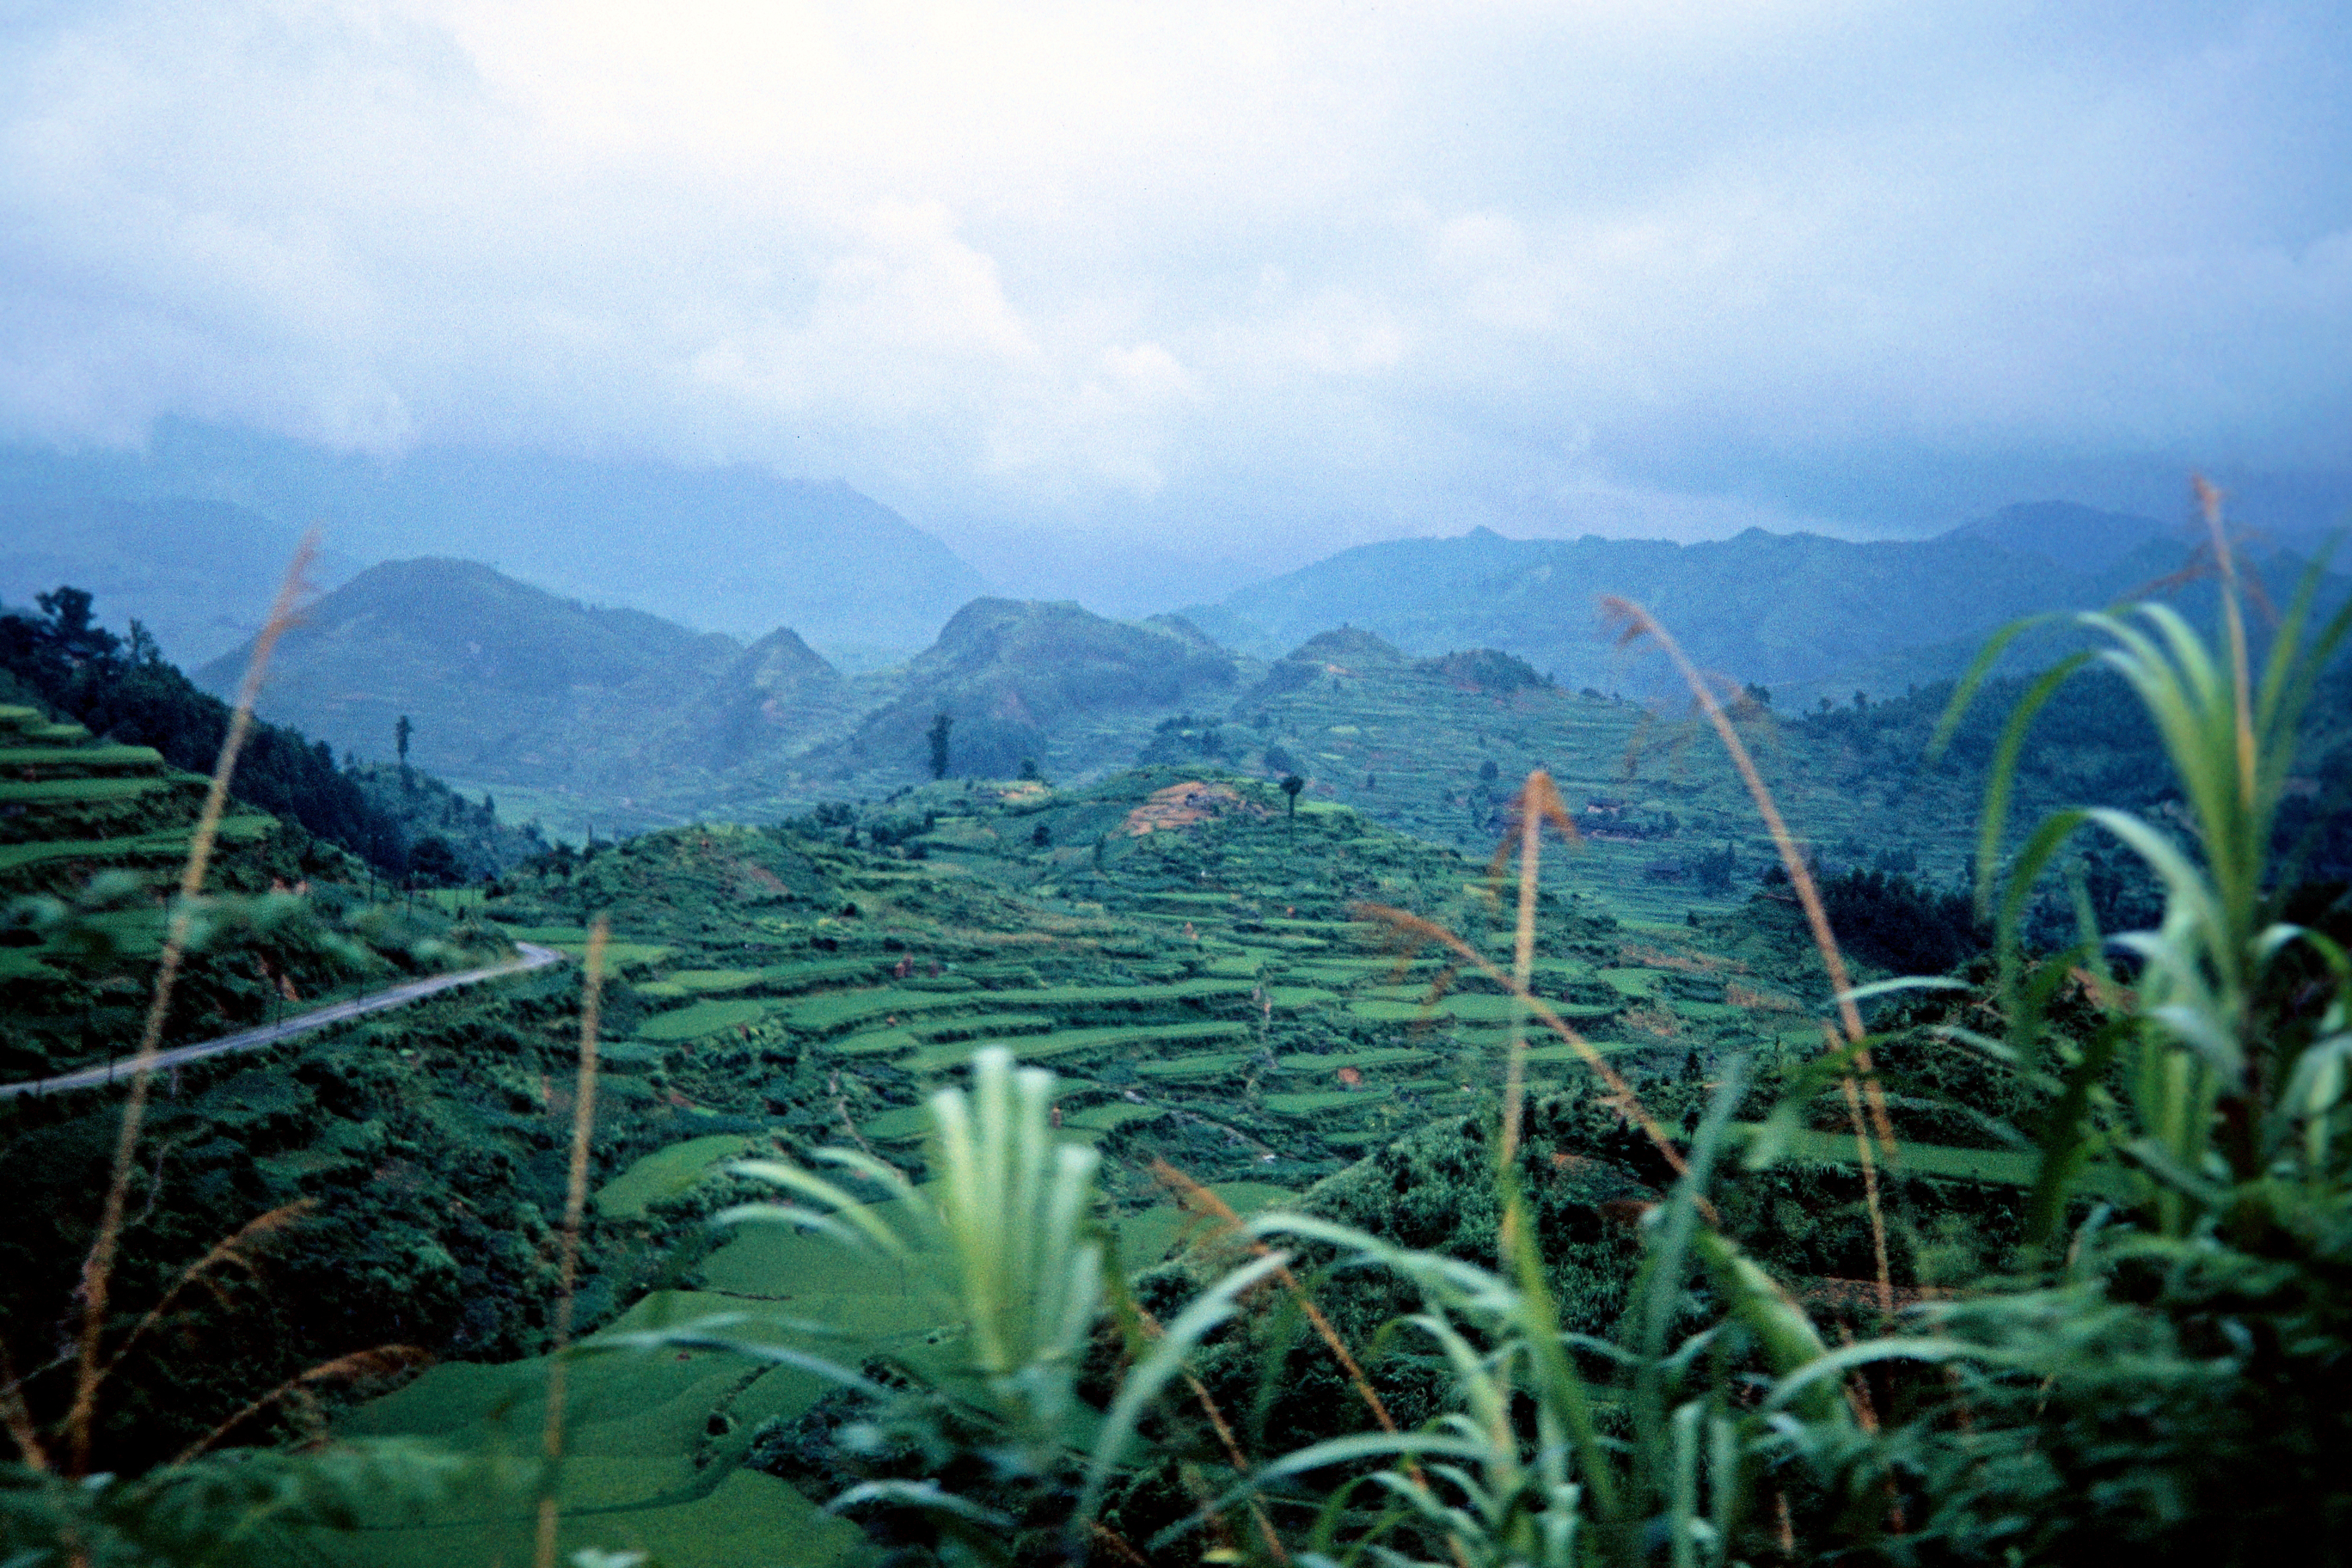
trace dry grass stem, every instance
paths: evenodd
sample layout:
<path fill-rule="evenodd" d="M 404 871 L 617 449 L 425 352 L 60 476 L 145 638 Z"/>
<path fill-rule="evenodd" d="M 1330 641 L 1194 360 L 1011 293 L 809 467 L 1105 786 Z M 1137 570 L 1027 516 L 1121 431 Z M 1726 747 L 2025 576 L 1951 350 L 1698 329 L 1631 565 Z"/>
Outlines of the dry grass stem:
<path fill-rule="evenodd" d="M 1286 1263 L 1276 1269 L 1275 1279 L 1286 1289 L 1349 1378 L 1357 1394 L 1381 1429 L 1392 1436 L 1400 1430 L 1370 1378 L 1306 1287 Z M 1162 1159 L 1154 1159 L 1151 1168 L 1153 1175 L 1184 1199 L 1208 1212 L 1232 1231 L 1241 1228 L 1241 1219 L 1220 1196 Z M 1426 1486 L 1426 1478 L 1416 1458 L 1409 1454 L 1403 1456 L 1404 1470 L 1416 1484 Z M 1458 1537 L 1449 1534 L 1448 1542 L 1460 1568 L 1470 1568 L 1466 1552 Z M 1253 1245 L 1253 1254 L 1265 1257 L 1272 1250 L 1261 1243 Z"/>
<path fill-rule="evenodd" d="M 247 1421 L 317 1384 L 345 1384 L 386 1376 L 427 1363 L 432 1358 L 420 1348 L 404 1345 L 387 1345 L 339 1357 L 316 1366 L 287 1381 L 223 1421 L 203 1437 L 184 1447 L 168 1462 L 174 1467 L 191 1463 Z"/>
<path fill-rule="evenodd" d="M 1275 1277 L 1292 1295 L 1350 1381 L 1363 1403 L 1382 1429 L 1392 1434 L 1399 1430 L 1376 1389 L 1309 1292 L 1286 1264 L 1276 1268 Z M 1211 1214 L 1232 1230 L 1239 1230 L 1242 1220 L 1220 1196 L 1161 1159 L 1154 1159 L 1151 1167 L 1153 1175 L 1190 1203 Z M 1253 1254 L 1264 1257 L 1270 1249 L 1261 1243 L 1252 1246 Z"/>
<path fill-rule="evenodd" d="M 2240 604 L 2242 587 L 2231 546 L 2222 522 L 2222 493 L 2201 476 L 2192 476 L 2192 486 L 2210 536 L 2215 562 L 2225 586 L 2221 599 L 2234 683 L 2237 758 L 2243 797 L 2250 802 L 2257 797 L 2257 756 L 2251 684 L 2251 667 L 2246 631 Z"/>
<path fill-rule="evenodd" d="M 1750 753 L 1706 679 L 1666 629 L 1638 603 L 1606 595 L 1601 600 L 1604 619 L 1622 627 L 1621 644 L 1649 636 L 1664 651 L 1724 745 L 1767 826 L 1806 919 L 1827 973 L 1842 1030 L 1864 1082 L 1872 1127 L 1890 1162 L 1898 1154 L 1881 1086 L 1876 1077 L 1858 1007 L 1853 998 L 1851 980 L 1811 871 Z M 1874 1173 L 1864 1164 L 1882 1293 L 1891 1300 L 1884 1230 L 1874 1196 Z M 1859 1108 L 1853 1111 L 1857 1139 L 1864 1137 Z M 1847 1079 L 1850 1103 L 1853 1089 L 1851 1074 Z"/>
<path fill-rule="evenodd" d="M 1188 1369 L 1183 1379 L 1213 1427 L 1236 1475 L 1246 1475 L 1253 1468 L 1232 1426 L 1206 1386 Z M 1250 1505 L 1253 1517 L 1274 1560 L 1287 1564 L 1289 1558 L 1271 1521 L 1258 1500 L 1252 1498 Z M 1202 1517 L 1222 1534 L 1224 1529 L 1222 1517 L 1208 1506 L 1213 1493 L 1204 1486 L 1194 1486 Z M 1138 1304 L 1137 1316 L 1146 1334 L 1154 1339 L 1164 1337 L 1164 1328 L 1153 1314 Z"/>
<path fill-rule="evenodd" d="M 1531 992 L 1542 827 L 1548 820 L 1573 843 L 1579 835 L 1548 772 L 1538 769 L 1530 773 L 1515 804 L 1518 845 L 1518 895 L 1514 951 L 1513 989 L 1516 998 L 1507 1051 L 1505 1099 L 1498 1160 L 1507 1168 L 1516 1155 L 1520 1141 L 1527 1049 L 1527 1001 Z M 1510 846 L 1507 838 L 1498 853 L 1496 869 Z"/>
<path fill-rule="evenodd" d="M 5 1344 L 0 1342 L 0 1426 L 5 1426 L 26 1468 L 35 1472 L 45 1473 L 50 1468 L 49 1458 L 21 1392 L 23 1379 L 16 1374 L 13 1360 Z"/>
<path fill-rule="evenodd" d="M 1894 1300 L 1872 1141 L 1864 1131 L 1863 1116 L 1854 1079 L 1850 1074 L 1842 1080 L 1856 1145 L 1864 1188 L 1865 1202 L 1872 1226 L 1879 1303 L 1883 1316 L 1892 1317 Z"/>
<path fill-rule="evenodd" d="M 1390 906 L 1363 903 L 1353 908 L 1355 918 L 1382 923 L 1399 937 L 1417 943 L 1441 945 L 1518 997 L 1530 1013 L 1573 1048 L 1610 1090 L 1611 1102 L 1648 1137 L 1678 1176 L 1688 1168 L 1682 1153 L 1626 1081 L 1592 1046 L 1547 1003 L 1456 934 L 1438 923 Z"/>
<path fill-rule="evenodd" d="M 295 1224 L 318 1207 L 318 1199 L 301 1199 L 260 1215 L 229 1237 L 215 1244 L 205 1255 L 184 1271 L 170 1291 L 147 1312 L 110 1355 L 98 1375 L 101 1384 L 121 1363 L 132 1347 L 145 1335 L 165 1320 L 184 1292 L 199 1282 L 209 1284 L 208 1276 L 215 1269 L 232 1264 L 252 1271 L 257 1266 L 247 1247 Z"/>
<path fill-rule="evenodd" d="M 1624 627 L 1620 639 L 1628 642 L 1645 636 L 1654 639 L 1668 657 L 1724 745 L 1768 828 L 1822 956 L 1835 1002 L 1841 1027 L 1849 1044 L 1860 1044 L 1866 1037 L 1857 1006 L 1851 997 L 1852 982 L 1809 865 L 1750 753 L 1706 679 L 1669 633 L 1637 603 L 1605 595 L 1601 601 L 1605 617 Z M 1883 1108 L 1874 1108 L 1879 1134 L 1891 1154 L 1894 1145 L 1891 1130 L 1883 1124 Z"/>
<path fill-rule="evenodd" d="M 78 1346 L 75 1395 L 66 1420 L 69 1468 L 75 1476 L 88 1473 L 111 1279 L 152 1069 L 161 1048 L 170 1001 L 184 956 L 196 898 L 201 894 L 237 759 L 251 728 L 253 710 L 277 642 L 295 623 L 319 538 L 314 531 L 303 538 L 288 567 L 266 623 L 257 635 L 182 873 L 124 1106 L 110 1183 L 93 1242 L 81 1268 L 79 1288 L 83 1310 Z"/>
<path fill-rule="evenodd" d="M 1096 1521 L 1090 1520 L 1087 1523 L 1087 1532 L 1092 1539 L 1108 1548 L 1122 1561 L 1130 1564 L 1135 1568 L 1151 1568 L 1148 1562 L 1124 1537 Z"/>
<path fill-rule="evenodd" d="M 548 1377 L 541 1451 L 546 1467 L 539 1501 L 535 1558 L 536 1568 L 554 1568 L 557 1544 L 556 1468 L 562 1457 L 567 1364 L 564 1355 L 572 1325 L 580 1236 L 584 1218 L 597 1074 L 599 1015 L 609 921 L 600 914 L 591 929 L 585 951 L 579 1064 L 573 1103 L 573 1123 L 560 1261 L 560 1281 Z"/>

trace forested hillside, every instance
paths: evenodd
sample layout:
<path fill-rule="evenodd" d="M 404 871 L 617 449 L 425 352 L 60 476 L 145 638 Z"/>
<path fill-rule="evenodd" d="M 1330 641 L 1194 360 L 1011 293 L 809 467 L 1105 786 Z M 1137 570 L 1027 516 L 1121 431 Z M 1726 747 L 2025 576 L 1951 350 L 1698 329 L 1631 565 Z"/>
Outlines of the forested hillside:
<path fill-rule="evenodd" d="M 340 765 L 330 744 L 289 726 L 258 722 L 247 741 L 234 782 L 236 798 L 364 860 L 378 874 L 399 881 L 416 872 L 434 884 L 485 877 L 545 847 L 535 832 L 499 821 L 493 802 L 477 806 L 457 799 L 441 780 L 405 766 L 382 773 Z M 126 640 L 98 624 L 93 595 L 79 588 L 62 587 L 38 595 L 36 611 L 0 610 L 0 700 L 27 702 L 114 742 L 152 748 L 172 768 L 209 774 L 228 731 L 228 704 L 193 684 L 135 621 Z M 419 848 L 425 850 L 423 866 L 411 865 Z"/>

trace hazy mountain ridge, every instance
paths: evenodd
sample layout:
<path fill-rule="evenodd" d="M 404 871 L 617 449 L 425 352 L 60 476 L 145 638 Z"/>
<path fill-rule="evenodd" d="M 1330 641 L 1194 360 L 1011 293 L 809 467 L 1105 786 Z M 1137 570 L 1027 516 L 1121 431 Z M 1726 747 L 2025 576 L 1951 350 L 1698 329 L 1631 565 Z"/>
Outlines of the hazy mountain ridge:
<path fill-rule="evenodd" d="M 390 758 L 400 717 L 412 720 L 411 760 L 468 786 L 559 792 L 609 826 L 680 820 L 719 810 L 775 814 L 841 793 L 885 793 L 929 775 L 928 730 L 941 712 L 950 718 L 950 772 L 1007 775 L 1032 760 L 1063 776 L 1085 775 L 1128 764 L 1158 721 L 1189 706 L 1223 707 L 1261 670 L 1174 616 L 1131 624 L 1094 616 L 1073 603 L 975 599 L 959 611 L 931 647 L 902 666 L 851 679 L 786 627 L 745 647 L 719 634 L 699 634 L 641 611 L 596 608 L 521 583 L 478 563 L 432 558 L 379 564 L 320 599 L 279 646 L 260 710 L 370 761 Z M 241 648 L 197 672 L 208 689 L 231 690 L 245 668 Z"/>
<path fill-rule="evenodd" d="M 2182 548 L 2154 521 L 2046 506 L 2015 508 L 1935 540 L 1865 543 L 1754 531 L 1717 542 L 1509 541 L 1489 532 L 1363 547 L 1235 597 L 1303 618 L 1340 602 L 1360 610 L 1318 625 L 1270 662 L 1224 646 L 1186 616 L 1113 621 L 1072 603 L 978 598 L 960 608 L 929 647 L 903 664 L 851 679 L 789 628 L 747 647 L 635 611 L 596 609 L 516 582 L 479 563 L 428 560 L 377 566 L 318 603 L 309 626 L 288 640 L 263 710 L 372 759 L 388 758 L 396 718 L 413 717 L 416 761 L 468 789 L 512 796 L 561 834 L 590 821 L 615 830 L 716 816 L 763 820 L 831 799 L 882 796 L 930 776 L 932 725 L 946 716 L 950 776 L 1007 777 L 1032 762 L 1051 777 L 1082 781 L 1136 760 L 1182 761 L 1193 738 L 1228 731 L 1200 756 L 1281 773 L 1347 752 L 1299 732 L 1244 734 L 1274 700 L 1409 667 L 1413 679 L 1389 695 L 1443 686 L 1502 697 L 1555 676 L 1565 691 L 1665 692 L 1673 674 L 1652 649 L 1619 646 L 1596 614 L 1600 595 L 1615 591 L 1649 605 L 1706 668 L 1775 689 L 1781 712 L 1863 690 L 1885 697 L 1951 676 L 2000 623 L 2041 610 L 2095 606 L 2143 587 L 2180 565 Z M 2057 542 L 2082 574 L 2020 548 L 2070 520 L 2086 525 Z M 2264 563 L 2273 599 L 2284 599 L 2302 563 L 2281 554 Z M 2047 661 L 2054 642 L 2021 643 L 2006 668 Z M 233 684 L 240 664 L 225 658 L 201 674 L 215 690 Z M 2211 589 L 2191 585 L 2180 601 L 2193 616 Z M 1230 607 L 1210 608 L 1210 627 L 1240 623 Z M 1390 764 L 1366 758 L 1372 781 Z"/>
<path fill-rule="evenodd" d="M 1964 651 L 1918 658 L 1918 650 L 1971 648 L 1984 634 L 2017 616 L 2053 608 L 2092 607 L 2177 567 L 2187 553 L 2186 539 L 2159 522 L 2060 503 L 2012 507 L 1928 540 L 1859 542 L 1750 530 L 1730 539 L 1685 545 L 1654 540 L 1509 540 L 1482 528 L 1452 539 L 1425 538 L 1361 546 L 1185 613 L 1215 637 L 1269 656 L 1338 623 L 1370 628 L 1412 655 L 1482 646 L 1513 653 L 1571 686 L 1647 690 L 1656 681 L 1605 636 L 1597 604 L 1603 594 L 1636 599 L 1660 616 L 1703 666 L 1806 696 L 1903 668 L 1907 681 L 1953 673 Z"/>
<path fill-rule="evenodd" d="M 202 500 L 139 500 L 52 495 L 0 488 L 0 603 L 27 605 L 37 594 L 67 583 L 89 590 L 112 616 L 135 617 L 143 623 L 169 658 L 191 667 L 215 658 L 257 632 L 300 538 L 300 530 L 229 502 Z M 329 588 L 352 574 L 356 563 L 331 551 L 314 561 L 310 578 Z"/>
<path fill-rule="evenodd" d="M 2099 510 L 2063 500 L 2013 504 L 1946 531 L 1938 539 L 1980 541 L 2021 554 L 2038 556 L 2076 575 L 2093 575 L 2109 571 L 2152 542 L 2188 542 L 2186 526 L 2168 526 L 2155 519 Z"/>
<path fill-rule="evenodd" d="M 990 590 L 988 582 L 938 539 L 846 484 L 791 479 L 749 465 L 709 468 L 506 449 L 441 447 L 385 460 L 232 429 L 165 420 L 142 451 L 0 448 L 0 507 L 143 506 L 158 515 L 226 505 L 282 537 L 278 569 L 299 530 L 316 525 L 353 563 L 437 554 L 479 559 L 572 597 L 632 605 L 685 624 L 748 639 L 786 624 L 819 645 L 836 644 L 869 660 L 877 648 L 908 652 L 926 645 L 956 607 Z M 240 584 L 222 584 L 203 612 L 251 628 L 275 582 L 274 572 L 257 596 Z M 43 570 L 80 583 L 91 565 L 68 550 Z M 123 613 L 151 619 L 143 595 L 111 591 L 107 600 Z M 218 653 L 218 643 L 185 651 L 191 661 Z"/>

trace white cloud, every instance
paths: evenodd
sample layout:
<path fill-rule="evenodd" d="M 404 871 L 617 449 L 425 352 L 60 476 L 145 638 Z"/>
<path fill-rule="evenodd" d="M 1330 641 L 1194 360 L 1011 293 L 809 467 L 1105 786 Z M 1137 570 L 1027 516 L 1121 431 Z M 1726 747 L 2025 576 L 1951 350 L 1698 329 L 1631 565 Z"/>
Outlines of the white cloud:
<path fill-rule="evenodd" d="M 1222 554 L 1278 521 L 1323 539 L 1470 521 L 1696 531 L 1811 515 L 1778 476 L 1937 455 L 2342 465 L 2352 331 L 2352 38 L 2327 5 L 2149 10 L 2103 23 L 2070 7 L 1871 4 L 1338 5 L 618 4 L 127 0 L 36 14 L 0 36 L 0 437 L 124 442 L 166 413 L 233 420 L 365 450 L 463 438 L 614 447 L 846 477 L 955 538 L 1138 527 Z"/>

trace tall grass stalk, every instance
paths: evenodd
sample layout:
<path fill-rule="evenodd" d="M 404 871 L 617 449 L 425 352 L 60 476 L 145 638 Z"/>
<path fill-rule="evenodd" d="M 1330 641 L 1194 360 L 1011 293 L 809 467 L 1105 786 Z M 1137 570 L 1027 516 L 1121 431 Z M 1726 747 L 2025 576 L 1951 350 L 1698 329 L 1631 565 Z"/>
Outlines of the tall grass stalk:
<path fill-rule="evenodd" d="M 1291 1296 L 1334 1358 L 1378 1426 L 1391 1434 L 1399 1429 L 1391 1413 L 1358 1360 L 1307 1288 L 1286 1264 L 1276 1269 L 1275 1278 Z M 1244 1222 L 1223 1198 L 1161 1160 L 1154 1159 L 1153 1173 L 1192 1204 L 1219 1219 L 1228 1235 L 1240 1233 Z M 1259 1257 L 1271 1251 L 1262 1242 L 1249 1245 Z"/>
<path fill-rule="evenodd" d="M 1618 626 L 1621 645 L 1649 637 L 1665 653 L 1729 755 L 1772 839 L 1822 960 L 1845 1046 L 1863 1084 L 1857 1095 L 1852 1073 L 1845 1076 L 1845 1089 L 1862 1162 L 1882 1310 L 1892 1312 L 1893 1296 L 1883 1217 L 1878 1201 L 1875 1173 L 1858 1100 L 1867 1101 L 1870 1127 L 1888 1160 L 1896 1158 L 1897 1147 L 1846 964 L 1807 859 L 1748 750 L 1706 678 L 1663 624 L 1638 602 L 1606 595 L 1601 600 L 1604 621 Z"/>
<path fill-rule="evenodd" d="M 1275 1280 L 1284 1288 L 1329 1352 L 1377 1426 L 1384 1432 L 1394 1436 L 1400 1429 L 1384 1399 L 1308 1289 L 1285 1261 L 1275 1271 Z M 1239 1235 L 1244 1222 L 1223 1198 L 1161 1160 L 1154 1159 L 1153 1174 L 1189 1202 L 1221 1221 L 1225 1235 Z M 1448 1541 L 1457 1568 L 1470 1568 L 1466 1550 L 1459 1541 Z M 1405 1456 L 1408 1479 L 1425 1487 L 1426 1480 L 1415 1458 Z M 1250 1241 L 1247 1247 L 1261 1258 L 1272 1251 L 1263 1241 Z M 1203 1387 L 1199 1395 L 1208 1408 L 1208 1394 Z"/>
<path fill-rule="evenodd" d="M 2352 602 L 2314 630 L 2311 624 L 2326 558 L 2307 570 L 2257 672 L 2241 602 L 2252 584 L 2242 577 L 2215 489 L 2199 479 L 2196 488 L 2218 578 L 2223 644 L 2218 652 L 2170 605 L 2147 603 L 2072 617 L 2095 642 L 2036 680 L 2009 716 L 1996 749 L 1980 837 L 1979 903 L 1995 913 L 2000 994 L 2011 1054 L 2063 1086 L 2045 1128 L 2032 1215 L 2032 1240 L 2051 1241 L 2080 1172 L 2099 1152 L 2114 1152 L 2137 1173 L 2142 1201 L 2163 1237 L 2185 1237 L 2204 1216 L 2226 1208 L 2265 1209 L 2252 1185 L 2276 1176 L 2312 1184 L 2326 1175 L 2331 1116 L 2344 1101 L 2352 1038 L 2344 996 L 2352 963 L 2326 934 L 2282 921 L 2273 845 L 2305 714 L 2320 677 L 2352 629 Z M 2119 675 L 2150 720 L 2181 790 L 2188 847 L 2140 816 L 2107 808 L 2064 809 L 2039 823 L 2004 868 L 1999 859 L 2025 737 L 2040 711 L 2073 675 L 2094 667 Z M 2156 931 L 2105 937 L 2083 910 L 2081 944 L 2032 973 L 2021 931 L 2035 888 L 2080 830 L 2102 830 L 2131 850 L 2164 889 L 2164 914 Z M 2110 984 L 2087 987 L 2107 1019 L 2084 1050 L 2056 1053 L 2040 1021 L 2073 962 L 2095 963 L 2109 942 L 2137 958 L 2143 968 L 2128 1006 Z M 2331 976 L 2336 1000 L 2317 1020 L 2296 1025 L 2292 963 L 2307 958 Z M 1933 744 L 1947 745 L 1997 655 L 2026 623 L 1989 645 L 1954 692 Z M 2120 1099 L 2108 1091 L 2110 1072 L 2120 1072 Z"/>
<path fill-rule="evenodd" d="M 1610 1090 L 1611 1102 L 1628 1121 L 1641 1129 L 1667 1164 L 1679 1175 L 1686 1169 L 1683 1152 L 1649 1111 L 1633 1088 L 1596 1048 L 1542 998 L 1456 933 L 1423 917 L 1393 907 L 1367 902 L 1353 906 L 1357 918 L 1383 926 L 1394 946 L 1405 956 L 1426 945 L 1445 950 L 1513 995 L 1528 1013 L 1577 1052 L 1580 1059 Z"/>
<path fill-rule="evenodd" d="M 538 1503 L 535 1568 L 553 1568 L 557 1552 L 559 1467 L 562 1457 L 568 1365 L 566 1356 L 574 1311 L 580 1237 L 583 1223 L 597 1084 L 601 995 L 609 929 L 609 919 L 600 914 L 591 928 L 585 948 L 579 1056 L 573 1101 L 573 1119 L 560 1257 L 560 1273 L 542 1432 L 542 1475 Z"/>
<path fill-rule="evenodd" d="M 1548 822 L 1573 844 L 1579 834 L 1546 770 L 1531 771 L 1515 804 L 1518 868 L 1517 904 L 1514 937 L 1513 996 L 1501 1132 L 1496 1157 L 1506 1168 L 1515 1159 L 1521 1135 L 1527 1050 L 1528 1002 L 1531 990 L 1541 854 L 1541 830 Z"/>
<path fill-rule="evenodd" d="M 94 1438 L 97 1396 L 105 1373 L 103 1352 L 112 1277 L 152 1072 L 162 1047 L 168 1010 L 239 755 L 250 731 L 253 710 L 278 641 L 295 623 L 319 541 L 315 531 L 302 539 L 281 581 L 270 611 L 253 646 L 181 875 L 177 900 L 173 908 L 120 1125 L 116 1151 L 95 1237 L 80 1270 L 81 1321 L 77 1347 L 75 1393 L 65 1421 L 69 1474 L 87 1474 Z"/>

